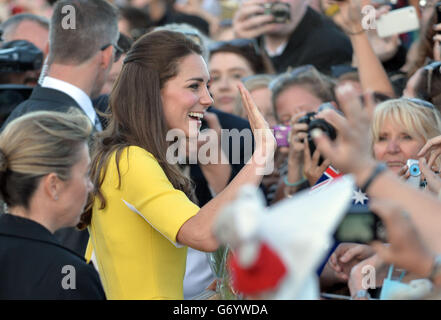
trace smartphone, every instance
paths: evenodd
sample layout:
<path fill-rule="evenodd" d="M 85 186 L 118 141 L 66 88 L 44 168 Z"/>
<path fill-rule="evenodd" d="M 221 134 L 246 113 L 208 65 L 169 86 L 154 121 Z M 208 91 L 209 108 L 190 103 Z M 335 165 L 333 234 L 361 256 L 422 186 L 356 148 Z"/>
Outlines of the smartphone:
<path fill-rule="evenodd" d="M 383 38 L 398 34 L 406 33 L 412 31 L 419 29 L 419 21 L 417 13 L 413 6 L 410 6 L 394 10 L 393 10 L 381 16 L 376 22 L 377 32 L 379 36 Z"/>
<path fill-rule="evenodd" d="M 351 242 L 364 244 L 368 244 L 374 240 L 378 240 L 383 242 L 387 242 L 386 230 L 380 218 L 367 207 L 365 206 L 353 206 L 347 213 L 339 225 L 334 235 L 335 240 L 341 242 Z"/>
<path fill-rule="evenodd" d="M 277 125 L 273 127 L 274 132 L 274 136 L 276 140 L 278 148 L 279 147 L 289 147 L 289 134 L 291 130 L 291 126 Z"/>

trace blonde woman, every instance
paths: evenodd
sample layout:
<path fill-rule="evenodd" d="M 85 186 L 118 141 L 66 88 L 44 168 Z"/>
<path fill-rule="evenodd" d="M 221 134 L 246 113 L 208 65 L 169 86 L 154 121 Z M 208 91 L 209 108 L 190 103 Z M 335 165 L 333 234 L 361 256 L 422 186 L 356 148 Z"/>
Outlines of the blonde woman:
<path fill-rule="evenodd" d="M 50 112 L 41 111 L 28 114 L 14 120 L 8 124 L 0 136 L 0 196 L 5 204 L 7 214 L 0 214 L 0 299 L 106 299 L 98 275 L 93 267 L 86 264 L 83 258 L 60 244 L 53 234 L 61 228 L 74 226 L 78 223 L 92 185 L 89 176 L 90 159 L 87 141 L 93 128 L 89 119 L 81 114 Z"/>
<path fill-rule="evenodd" d="M 433 105 L 422 100 L 402 98 L 398 99 L 389 100 L 380 104 L 376 107 L 374 112 L 371 130 L 372 140 L 372 148 L 375 159 L 385 163 L 391 171 L 405 178 L 409 176 L 406 163 L 408 159 L 419 159 L 418 154 L 428 140 L 441 134 L 441 114 Z"/>

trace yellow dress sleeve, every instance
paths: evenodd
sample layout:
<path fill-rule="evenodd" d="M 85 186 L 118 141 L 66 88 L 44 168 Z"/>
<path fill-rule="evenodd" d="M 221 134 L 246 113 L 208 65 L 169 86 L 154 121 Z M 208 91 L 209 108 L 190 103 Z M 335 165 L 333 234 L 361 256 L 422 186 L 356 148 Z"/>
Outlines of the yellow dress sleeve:
<path fill-rule="evenodd" d="M 143 149 L 138 147 L 128 147 L 127 152 L 123 152 L 120 159 L 121 183 L 122 197 L 121 201 L 135 214 L 139 215 L 157 231 L 179 248 L 176 238 L 178 231 L 185 222 L 199 211 L 199 207 L 189 200 L 187 196 L 181 191 L 174 188 L 157 161 L 150 153 Z"/>

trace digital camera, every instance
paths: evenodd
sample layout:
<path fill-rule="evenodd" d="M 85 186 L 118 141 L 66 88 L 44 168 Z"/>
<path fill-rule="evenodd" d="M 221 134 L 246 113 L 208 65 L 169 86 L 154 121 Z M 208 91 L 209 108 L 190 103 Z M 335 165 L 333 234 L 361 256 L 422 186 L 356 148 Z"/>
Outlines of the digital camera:
<path fill-rule="evenodd" d="M 332 140 L 335 140 L 337 136 L 337 132 L 333 126 L 323 119 L 315 119 L 316 112 L 310 112 L 305 115 L 298 120 L 298 123 L 304 123 L 308 125 L 307 136 L 311 157 L 314 153 L 316 149 L 315 144 L 311 135 L 312 130 L 318 128 Z M 318 164 L 320 167 L 324 160 L 321 155 Z"/>
<path fill-rule="evenodd" d="M 407 181 L 407 182 L 411 184 L 417 188 L 419 188 L 421 183 L 421 173 L 418 160 L 412 159 L 408 159 L 406 164 L 408 168 L 410 175 Z"/>
<path fill-rule="evenodd" d="M 285 23 L 289 22 L 291 18 L 290 9 L 290 5 L 289 3 L 279 2 L 269 2 L 271 3 L 267 3 L 263 4 L 264 12 L 265 15 L 272 15 L 274 18 L 274 22 L 279 23 Z"/>
<path fill-rule="evenodd" d="M 279 147 L 289 147 L 289 135 L 291 130 L 291 126 L 277 125 L 276 124 L 273 128 L 274 132 L 274 136 L 276 140 L 278 148 Z"/>

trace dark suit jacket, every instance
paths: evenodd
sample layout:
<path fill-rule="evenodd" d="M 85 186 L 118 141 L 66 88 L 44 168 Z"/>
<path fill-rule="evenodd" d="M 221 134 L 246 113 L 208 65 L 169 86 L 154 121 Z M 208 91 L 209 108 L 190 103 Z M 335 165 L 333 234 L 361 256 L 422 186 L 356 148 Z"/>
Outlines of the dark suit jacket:
<path fill-rule="evenodd" d="M 105 295 L 97 272 L 91 264 L 87 264 L 83 258 L 72 251 L 60 245 L 56 239 L 46 228 L 34 221 L 8 214 L 1 214 L 0 222 L 0 299 L 105 299 Z"/>
<path fill-rule="evenodd" d="M 29 99 L 24 101 L 15 108 L 2 126 L 1 130 L 3 130 L 8 123 L 21 116 L 28 113 L 38 111 L 50 111 L 67 112 L 70 107 L 78 108 L 82 113 L 83 111 L 76 101 L 63 92 L 58 90 L 38 86 L 34 88 Z M 62 245 L 74 251 L 78 254 L 84 256 L 86 249 L 89 236 L 87 230 L 79 231 L 74 228 L 66 228 L 56 232 L 55 235 Z"/>
<path fill-rule="evenodd" d="M 17 118 L 25 114 L 36 111 L 50 111 L 67 112 L 70 107 L 74 107 L 82 111 L 81 107 L 77 104 L 75 100 L 68 95 L 61 91 L 49 88 L 45 88 L 40 86 L 34 88 L 29 99 L 24 101 L 15 108 L 10 115 L 3 125 L 2 130 L 8 123 Z"/>

